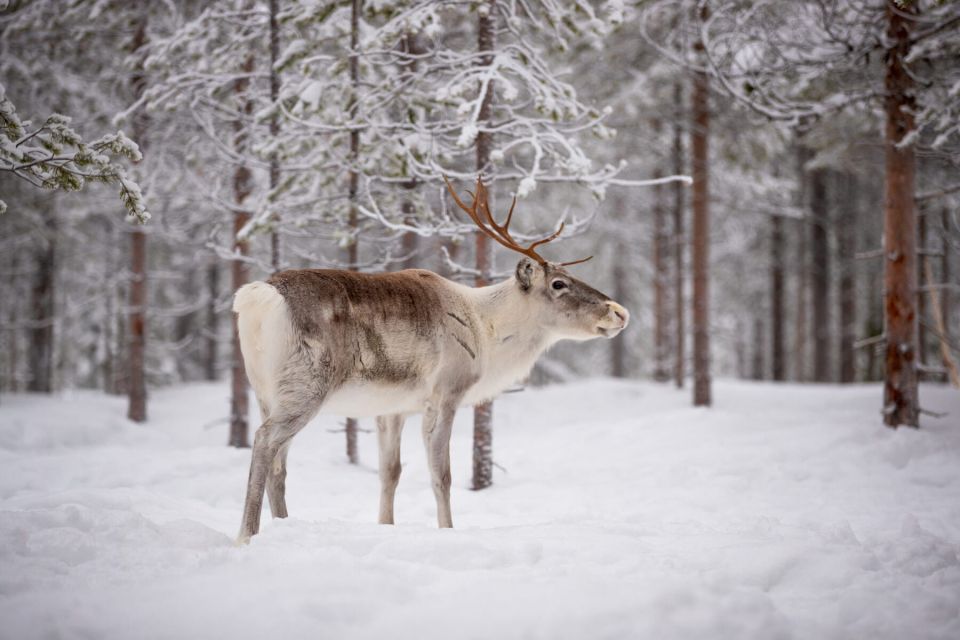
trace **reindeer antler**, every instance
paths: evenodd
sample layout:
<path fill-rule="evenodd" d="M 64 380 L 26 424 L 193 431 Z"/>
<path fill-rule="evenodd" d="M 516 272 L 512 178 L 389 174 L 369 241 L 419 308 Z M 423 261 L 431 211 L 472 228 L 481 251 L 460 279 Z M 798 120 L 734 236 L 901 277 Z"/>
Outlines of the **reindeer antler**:
<path fill-rule="evenodd" d="M 565 223 L 561 222 L 560 226 L 556 232 L 542 239 L 532 242 L 527 248 L 520 245 L 512 236 L 509 231 L 509 227 L 517 200 L 514 196 L 505 221 L 502 225 L 497 224 L 489 208 L 487 190 L 480 176 L 477 177 L 476 188 L 476 193 L 467 192 L 473 197 L 472 205 L 468 206 L 460 199 L 447 178 L 442 176 L 456 204 L 469 215 L 472 220 L 483 233 L 507 248 L 532 258 L 542 265 L 546 264 L 547 260 L 540 256 L 534 249 L 557 238 L 563 231 Z M 560 266 L 569 266 L 589 261 L 593 256 L 570 262 L 561 263 Z"/>

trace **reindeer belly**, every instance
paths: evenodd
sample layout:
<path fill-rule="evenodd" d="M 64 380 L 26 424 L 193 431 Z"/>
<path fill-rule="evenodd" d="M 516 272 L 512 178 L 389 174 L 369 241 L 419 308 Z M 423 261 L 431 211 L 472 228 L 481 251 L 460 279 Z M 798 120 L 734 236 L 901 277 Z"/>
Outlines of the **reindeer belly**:
<path fill-rule="evenodd" d="M 338 415 L 346 417 L 371 417 L 399 413 L 417 413 L 422 411 L 427 398 L 426 392 L 417 387 L 362 381 L 350 381 L 328 396 L 319 413 Z"/>

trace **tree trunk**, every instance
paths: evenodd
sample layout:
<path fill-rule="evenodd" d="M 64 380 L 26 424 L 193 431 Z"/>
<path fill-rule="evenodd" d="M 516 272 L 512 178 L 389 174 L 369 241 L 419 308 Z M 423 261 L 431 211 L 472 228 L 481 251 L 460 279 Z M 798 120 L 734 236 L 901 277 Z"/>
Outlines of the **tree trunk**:
<path fill-rule="evenodd" d="M 207 278 L 208 298 L 206 312 L 206 341 L 204 357 L 204 366 L 205 378 L 211 382 L 217 379 L 218 361 L 217 363 L 219 330 L 219 317 L 216 306 L 219 293 L 220 273 L 219 264 L 215 261 L 211 261 L 207 268 Z"/>
<path fill-rule="evenodd" d="M 359 70 L 359 22 L 362 9 L 362 0 L 352 0 L 351 11 L 351 51 L 349 61 L 349 69 L 351 81 L 351 94 L 347 109 L 351 121 L 349 161 L 348 188 L 349 209 L 348 227 L 351 235 L 349 244 L 346 249 L 346 258 L 347 268 L 352 271 L 357 271 L 359 262 L 357 233 L 358 221 L 357 203 L 359 184 L 359 174 L 358 169 L 360 145 L 360 131 L 355 122 L 358 114 Z M 346 445 L 346 454 L 350 464 L 358 464 L 358 420 L 348 416 L 345 421 Z"/>
<path fill-rule="evenodd" d="M 694 72 L 692 103 L 692 121 L 691 158 L 693 183 L 692 190 L 692 239 L 691 243 L 693 292 L 693 376 L 694 380 L 693 401 L 694 406 L 708 406 L 712 403 L 711 392 L 709 325 L 709 236 L 710 232 L 709 203 L 709 124 L 710 120 L 709 103 L 709 80 L 706 71 L 699 70 Z M 705 2 L 700 9 L 700 20 L 706 20 L 709 14 Z M 703 42 L 698 42 L 694 47 L 699 51 L 703 51 Z"/>
<path fill-rule="evenodd" d="M 278 7 L 278 0 L 269 0 L 269 44 L 270 66 L 269 72 L 270 84 L 270 100 L 273 111 L 269 123 L 269 135 L 275 143 L 279 134 L 279 119 L 276 107 L 279 95 L 280 79 L 276 66 L 279 56 L 279 29 L 277 21 Z M 274 211 L 271 216 L 271 265 L 275 273 L 280 267 L 280 250 L 279 233 L 277 227 L 279 223 L 279 212 Z M 270 194 L 268 200 L 268 206 L 272 206 L 277 196 L 275 192 L 279 185 L 279 162 L 276 150 L 271 150 L 269 157 L 269 184 Z"/>
<path fill-rule="evenodd" d="M 418 255 L 420 240 L 419 234 L 409 231 L 403 234 L 401 240 L 401 251 L 403 258 L 401 262 L 401 268 L 406 269 L 416 268 L 419 264 L 419 257 Z M 410 195 L 406 195 L 401 206 L 404 224 L 412 226 L 416 224 L 415 210 L 413 199 L 413 194 L 417 184 L 416 179 L 411 179 L 403 185 Z"/>
<path fill-rule="evenodd" d="M 627 377 L 626 366 L 626 346 L 624 337 L 622 333 L 610 341 L 611 371 L 611 376 L 617 378 L 623 378 Z M 627 302 L 626 272 L 624 268 L 624 260 L 616 259 L 612 261 L 613 294 L 615 299 L 626 306 Z M 616 235 L 613 240 L 617 256 L 629 255 Z M 622 203 L 618 199 L 614 209 L 618 218 L 622 217 Z"/>
<path fill-rule="evenodd" d="M 915 160 L 913 142 L 900 143 L 915 130 L 914 114 L 913 80 L 905 65 L 910 47 L 911 14 L 915 11 L 915 4 L 897 7 L 887 2 L 888 41 L 894 43 L 887 56 L 885 81 L 886 99 L 884 245 L 884 308 L 886 347 L 883 415 L 885 425 L 892 427 L 903 425 L 917 427 L 919 410 L 917 375 L 917 317 L 915 308 L 917 287 L 915 191 Z"/>
<path fill-rule="evenodd" d="M 771 336 L 771 378 L 775 381 L 783 381 L 786 377 L 785 347 L 784 280 L 784 252 L 783 217 L 775 214 L 771 219 L 770 252 L 770 286 L 771 308 L 770 320 Z"/>
<path fill-rule="evenodd" d="M 249 448 L 249 407 L 248 386 L 244 363 L 240 345 L 236 314 L 232 314 L 232 320 L 231 403 L 229 445 L 240 448 Z M 248 241 L 239 239 L 239 233 L 250 220 L 250 213 L 242 208 L 252 189 L 252 177 L 250 169 L 243 163 L 235 167 L 233 179 L 234 203 L 234 253 L 237 257 L 231 264 L 232 286 L 235 292 L 250 280 L 248 266 L 244 259 L 249 253 Z M 248 151 L 248 133 L 247 128 L 254 103 L 247 94 L 250 82 L 245 76 L 235 81 L 234 90 L 245 118 L 234 122 L 234 147 L 241 157 Z M 250 56 L 244 61 L 243 70 L 248 74 L 254 70 L 254 58 Z"/>
<path fill-rule="evenodd" d="M 830 274 L 828 233 L 829 217 L 827 198 L 828 170 L 815 168 L 810 175 L 810 202 L 812 217 L 811 242 L 812 288 L 812 325 L 814 341 L 814 382 L 825 382 L 831 380 L 830 361 L 829 283 Z"/>
<path fill-rule="evenodd" d="M 949 209 L 945 205 L 941 210 L 941 248 L 942 246 L 940 273 L 940 281 L 944 283 L 950 283 L 950 267 L 949 258 L 951 249 L 948 241 L 949 235 Z M 941 295 L 941 302 L 942 322 L 945 329 L 943 339 L 949 342 L 951 338 L 949 334 L 951 325 L 951 305 L 952 301 L 949 288 L 943 288 Z"/>
<path fill-rule="evenodd" d="M 29 346 L 28 355 L 29 377 L 26 390 L 33 392 L 51 393 L 53 386 L 54 307 L 55 298 L 56 244 L 57 227 L 55 212 L 46 207 L 43 212 L 44 225 L 42 243 L 36 254 L 36 272 L 31 290 L 31 322 L 29 332 Z"/>
<path fill-rule="evenodd" d="M 854 382 L 856 375 L 854 343 L 856 339 L 856 309 L 855 264 L 857 218 L 856 177 L 851 174 L 838 176 L 838 185 L 842 194 L 840 205 L 840 216 L 836 223 L 838 239 L 838 267 L 840 272 L 839 285 L 840 340 L 840 381 L 844 383 Z"/>
<path fill-rule="evenodd" d="M 131 233 L 131 277 L 129 297 L 129 331 L 128 338 L 129 342 L 128 407 L 128 419 L 137 422 L 146 422 L 146 395 L 144 366 L 146 322 L 145 318 L 146 302 L 146 235 L 141 229 L 133 229 Z"/>
<path fill-rule="evenodd" d="M 493 405 L 491 401 L 474 406 L 473 462 L 472 489 L 480 490 L 492 485 L 492 423 Z M 491 173 L 490 158 L 492 147 L 491 119 L 493 114 L 494 86 L 491 80 L 482 101 L 478 118 L 479 132 L 476 139 L 476 166 L 478 173 Z M 497 5 L 496 0 L 486 0 L 478 10 L 477 40 L 481 66 L 492 66 L 495 41 Z M 492 258 L 486 235 L 482 233 L 476 233 L 476 267 L 478 274 L 475 280 L 475 286 L 479 287 L 489 285 L 489 276 L 492 266 Z"/>
<path fill-rule="evenodd" d="M 131 233 L 131 278 L 129 294 L 129 336 L 128 419 L 137 422 L 145 422 L 147 418 L 145 373 L 144 369 L 146 333 L 147 280 L 146 267 L 147 244 L 146 234 L 137 226 Z M 142 108 L 134 115 L 133 126 L 134 137 L 142 151 L 147 147 L 146 134 L 147 116 Z M 132 78 L 134 98 L 139 99 L 142 95 L 146 85 L 142 57 Z M 130 50 L 136 54 L 146 43 L 146 17 L 137 25 Z"/>
<path fill-rule="evenodd" d="M 928 340 L 926 323 L 929 322 L 926 301 L 927 296 L 918 289 L 917 296 L 918 340 L 917 347 L 917 361 L 919 365 L 929 365 L 927 345 Z M 927 250 L 927 216 L 925 211 L 917 211 L 917 246 L 921 252 Z M 917 259 L 917 277 L 918 285 L 923 279 L 924 260 Z M 927 379 L 926 374 L 918 368 L 918 380 Z"/>
<path fill-rule="evenodd" d="M 403 77 L 411 79 L 417 73 L 418 65 L 417 56 L 425 53 L 418 34 L 413 32 L 403 34 L 400 45 L 401 51 L 407 57 L 403 59 L 400 72 Z M 400 265 L 404 270 L 419 267 L 421 262 L 419 254 L 421 240 L 418 234 L 408 230 L 401 237 L 401 248 L 402 260 Z M 411 177 L 402 186 L 407 191 L 401 206 L 404 224 L 412 226 L 417 224 L 414 198 L 418 184 L 416 177 Z"/>
<path fill-rule="evenodd" d="M 764 328 L 762 320 L 759 315 L 754 318 L 753 331 L 753 351 L 750 376 L 753 380 L 763 380 L 765 364 L 764 360 L 765 346 L 765 341 Z"/>
<path fill-rule="evenodd" d="M 654 282 L 654 379 L 660 383 L 670 379 L 668 369 L 669 347 L 667 337 L 668 316 L 667 291 L 669 277 L 667 267 L 669 258 L 667 249 L 666 216 L 663 185 L 655 185 L 654 190 L 654 208 L 653 212 L 654 222 L 653 262 Z M 663 173 L 659 170 L 655 170 L 653 178 L 661 178 Z M 654 127 L 659 130 L 659 123 Z"/>
<path fill-rule="evenodd" d="M 236 314 L 231 314 L 233 334 L 231 368 L 231 401 L 229 445 L 240 448 L 249 447 L 249 426 L 248 421 L 249 407 L 247 379 L 240 345 Z M 249 212 L 238 210 L 234 214 L 234 254 L 238 257 L 231 263 L 231 270 L 233 290 L 236 291 L 249 281 L 248 265 L 242 259 L 248 255 L 248 242 L 236 239 L 238 234 L 249 221 L 250 217 Z M 249 170 L 243 165 L 236 168 L 234 175 L 234 201 L 239 205 L 243 202 L 237 198 L 246 198 L 245 190 L 249 189 Z"/>
<path fill-rule="evenodd" d="M 808 246 L 809 230 L 805 212 L 803 217 L 797 220 L 797 262 L 795 271 L 797 275 L 795 330 L 792 357 L 794 365 L 794 380 L 804 382 L 807 378 L 807 360 L 808 306 L 807 295 L 809 283 Z M 807 174 L 805 166 L 809 156 L 809 150 L 802 144 L 798 144 L 796 150 L 796 164 L 797 187 L 795 198 L 795 204 L 798 211 L 807 212 Z"/>
<path fill-rule="evenodd" d="M 683 388 L 685 373 L 685 330 L 684 281 L 683 261 L 684 257 L 684 185 L 677 181 L 672 183 L 673 195 L 673 209 L 672 213 L 674 276 L 673 284 L 674 308 L 674 357 L 673 376 L 676 388 Z M 682 128 L 679 118 L 674 123 L 673 129 L 672 162 L 674 175 L 682 175 L 684 171 L 684 164 L 682 134 Z M 683 85 L 678 81 L 673 85 L 673 101 L 675 109 L 679 111 L 683 109 Z"/>

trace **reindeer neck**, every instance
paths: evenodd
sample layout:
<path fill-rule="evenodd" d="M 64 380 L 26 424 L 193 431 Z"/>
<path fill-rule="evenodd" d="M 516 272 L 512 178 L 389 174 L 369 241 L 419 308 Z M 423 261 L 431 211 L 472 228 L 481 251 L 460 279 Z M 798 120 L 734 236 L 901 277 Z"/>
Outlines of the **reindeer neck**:
<path fill-rule="evenodd" d="M 487 346 L 488 362 L 529 369 L 535 361 L 553 342 L 538 322 L 539 311 L 530 299 L 528 294 L 523 293 L 512 277 L 495 285 L 474 289 L 475 308 L 483 326 L 484 333 L 489 339 Z"/>

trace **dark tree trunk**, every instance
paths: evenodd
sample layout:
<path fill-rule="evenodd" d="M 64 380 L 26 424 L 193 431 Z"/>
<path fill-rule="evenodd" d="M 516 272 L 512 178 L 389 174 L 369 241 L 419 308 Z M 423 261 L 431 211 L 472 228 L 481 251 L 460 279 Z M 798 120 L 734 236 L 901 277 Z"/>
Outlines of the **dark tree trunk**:
<path fill-rule="evenodd" d="M 915 130 L 913 89 L 914 83 L 905 62 L 910 49 L 911 14 L 915 11 L 915 4 L 897 7 L 887 2 L 887 37 L 894 47 L 887 54 L 885 79 L 886 99 L 884 245 L 884 310 L 886 343 L 883 416 L 886 426 L 918 426 L 917 337 L 916 293 L 917 289 L 915 187 L 915 160 L 913 143 L 899 144 Z"/>
<path fill-rule="evenodd" d="M 240 448 L 249 447 L 249 406 L 248 385 L 238 332 L 236 314 L 232 314 L 231 404 L 229 445 Z M 244 258 L 249 254 L 248 241 L 240 239 L 240 232 L 250 220 L 250 213 L 242 208 L 252 189 L 252 177 L 250 169 L 243 163 L 235 167 L 233 179 L 234 203 L 234 253 L 237 257 L 231 264 L 232 287 L 235 292 L 249 281 L 249 268 Z M 234 121 L 234 148 L 241 157 L 248 151 L 249 134 L 247 128 L 254 104 L 247 94 L 250 82 L 246 77 L 234 81 L 234 91 L 245 119 Z M 244 61 L 243 70 L 248 74 L 254 70 L 254 60 L 251 55 Z"/>
<path fill-rule="evenodd" d="M 208 298 L 206 312 L 206 340 L 204 358 L 204 366 L 205 378 L 210 381 L 217 380 L 218 358 L 219 318 L 216 307 L 219 294 L 220 280 L 220 270 L 217 261 L 212 261 L 207 268 L 207 278 Z"/>
<path fill-rule="evenodd" d="M 664 201 L 665 187 L 657 184 L 654 188 L 654 208 L 653 212 L 654 224 L 653 254 L 654 290 L 654 369 L 653 376 L 656 381 L 663 382 L 670 379 L 668 370 L 669 348 L 667 336 L 667 328 L 669 323 L 667 294 L 668 282 L 668 254 L 666 228 L 666 209 Z M 662 178 L 662 172 L 656 169 L 654 178 Z"/>
<path fill-rule="evenodd" d="M 146 235 L 141 229 L 134 229 L 131 233 L 131 276 L 129 298 L 129 339 L 128 410 L 128 419 L 137 422 L 146 422 L 146 395 L 144 366 L 146 323 Z"/>
<path fill-rule="evenodd" d="M 147 418 L 145 370 L 147 283 L 147 243 L 146 234 L 139 228 L 134 228 L 131 233 L 131 278 L 129 294 L 129 338 L 128 419 L 137 422 L 145 422 Z M 146 149 L 147 143 L 146 138 L 147 118 L 145 110 L 141 109 L 134 115 L 133 126 L 134 138 L 142 150 Z M 142 58 L 132 78 L 133 91 L 135 99 L 140 99 L 146 86 Z M 135 54 L 147 43 L 145 17 L 139 24 L 133 38 L 131 49 Z"/>
<path fill-rule="evenodd" d="M 919 365 L 929 365 L 927 344 L 928 340 L 926 323 L 931 322 L 927 310 L 927 295 L 920 291 L 918 286 L 917 297 L 918 338 L 917 349 L 917 361 Z M 922 252 L 928 249 L 927 242 L 927 216 L 925 211 L 917 211 L 917 238 L 918 248 Z M 917 259 L 917 277 L 918 285 L 923 281 L 924 260 Z M 926 379 L 924 372 L 918 368 L 918 379 Z"/>
<path fill-rule="evenodd" d="M 612 378 L 627 378 L 626 363 L 626 343 L 622 333 L 610 341 L 611 371 Z M 624 260 L 612 260 L 613 293 L 614 299 L 627 306 L 626 273 L 623 264 Z M 628 254 L 619 239 L 615 237 L 614 244 L 617 248 L 616 255 L 621 256 Z M 616 208 L 618 218 L 622 217 L 622 203 L 618 202 Z"/>
<path fill-rule="evenodd" d="M 477 491 L 492 485 L 493 460 L 492 455 L 492 423 L 493 405 L 491 401 L 474 406 L 473 461 L 472 488 Z M 483 98 L 478 118 L 479 130 L 476 140 L 476 168 L 479 173 L 490 172 L 490 156 L 493 141 L 490 129 L 493 112 L 494 88 L 491 81 Z M 496 18 L 498 9 L 496 0 L 485 0 L 486 11 L 478 11 L 477 40 L 481 66 L 490 66 L 493 62 L 493 52 L 495 48 Z M 474 282 L 477 287 L 486 286 L 489 282 L 489 275 L 492 265 L 490 250 L 485 233 L 476 233 L 476 268 L 479 274 Z"/>
<path fill-rule="evenodd" d="M 945 205 L 941 210 L 941 248 L 942 246 L 940 273 L 940 281 L 944 283 L 950 283 L 950 262 L 949 260 L 951 249 L 949 242 L 949 209 Z M 944 288 L 941 293 L 942 313 L 942 323 L 945 329 L 943 339 L 950 342 L 951 314 L 951 305 L 952 301 L 949 288 Z"/>
<path fill-rule="evenodd" d="M 236 314 L 231 314 L 232 320 L 231 394 L 230 431 L 228 445 L 244 449 L 249 446 L 249 426 L 248 419 L 249 411 L 248 386 L 244 363 L 240 345 Z M 234 253 L 239 257 L 231 262 L 232 288 L 236 291 L 249 281 L 248 265 L 242 259 L 248 255 L 248 242 L 234 239 Z M 238 196 L 247 197 L 243 190 L 248 189 L 249 172 L 243 165 L 234 170 L 234 197 L 237 204 L 242 204 L 242 200 L 237 202 Z M 235 239 L 249 220 L 250 215 L 247 211 L 236 210 L 234 214 L 233 232 Z"/>
<path fill-rule="evenodd" d="M 855 254 L 856 250 L 855 231 L 857 227 L 857 201 L 856 194 L 857 184 L 855 175 L 841 175 L 838 183 L 842 196 L 840 203 L 841 209 L 839 218 L 836 222 L 838 241 L 839 295 L 840 333 L 840 381 L 844 383 L 854 382 L 856 375 L 854 343 L 856 336 Z"/>
<path fill-rule="evenodd" d="M 709 315 L 709 240 L 710 228 L 709 195 L 709 125 L 710 121 L 709 100 L 709 80 L 706 71 L 694 71 L 692 103 L 692 121 L 691 158 L 693 185 L 692 190 L 692 239 L 691 243 L 693 292 L 693 405 L 698 406 L 708 406 L 712 403 L 711 392 Z M 702 4 L 700 17 L 703 21 L 708 17 L 707 4 Z M 703 43 L 698 41 L 695 49 L 703 51 Z"/>
<path fill-rule="evenodd" d="M 761 318 L 758 316 L 754 318 L 753 329 L 753 350 L 750 377 L 754 380 L 763 380 L 764 376 L 765 362 L 764 363 L 765 343 L 764 326 Z"/>
<path fill-rule="evenodd" d="M 798 211 L 804 212 L 804 217 L 797 220 L 795 235 L 797 240 L 796 289 L 795 328 L 792 356 L 794 367 L 794 380 L 805 381 L 807 377 L 807 351 L 808 317 L 809 313 L 807 296 L 809 285 L 808 245 L 809 233 L 809 225 L 806 217 L 807 205 L 807 172 L 805 166 L 809 156 L 809 151 L 803 144 L 797 144 L 796 161 L 797 188 L 795 196 L 795 204 Z"/>
<path fill-rule="evenodd" d="M 684 187 L 682 183 L 676 182 L 672 183 L 673 194 L 673 207 L 672 214 L 674 277 L 673 284 L 674 324 L 674 354 L 673 377 L 677 388 L 683 388 L 685 373 L 685 336 L 684 273 L 683 265 L 684 257 Z M 673 124 L 672 162 L 674 175 L 682 175 L 684 171 L 684 162 L 681 124 L 679 118 Z M 675 82 L 673 88 L 673 100 L 675 109 L 679 111 L 683 109 L 683 90 L 681 82 Z"/>
<path fill-rule="evenodd" d="M 352 126 L 350 134 L 350 155 L 348 183 L 349 212 L 348 227 L 351 235 L 350 242 L 346 250 L 346 258 L 347 268 L 352 271 L 357 271 L 359 262 L 357 233 L 358 221 L 357 203 L 359 186 L 359 175 L 358 168 L 360 148 L 360 131 L 355 122 L 358 112 L 359 72 L 359 22 L 362 9 L 362 0 L 353 0 L 351 12 L 351 51 L 349 61 L 349 68 L 351 80 L 351 96 L 347 107 Z M 348 416 L 345 421 L 346 445 L 346 454 L 350 464 L 359 464 L 358 445 L 358 420 Z"/>
<path fill-rule="evenodd" d="M 812 217 L 811 237 L 812 295 L 812 324 L 814 343 L 814 382 L 825 382 L 831 380 L 830 369 L 829 281 L 830 277 L 828 230 L 829 224 L 829 215 L 827 199 L 827 182 L 829 174 L 826 169 L 814 169 L 810 175 L 810 202 Z"/>
<path fill-rule="evenodd" d="M 771 219 L 770 250 L 770 287 L 771 309 L 770 319 L 771 337 L 771 378 L 776 381 L 782 381 L 786 379 L 785 345 L 784 282 L 784 252 L 783 217 L 775 214 Z"/>
<path fill-rule="evenodd" d="M 31 290 L 31 316 L 28 357 L 29 375 L 27 390 L 33 392 L 51 393 L 53 385 L 54 308 L 56 260 L 56 243 L 57 227 L 55 213 L 48 208 L 43 211 L 44 224 L 42 243 L 36 252 L 35 274 Z"/>

